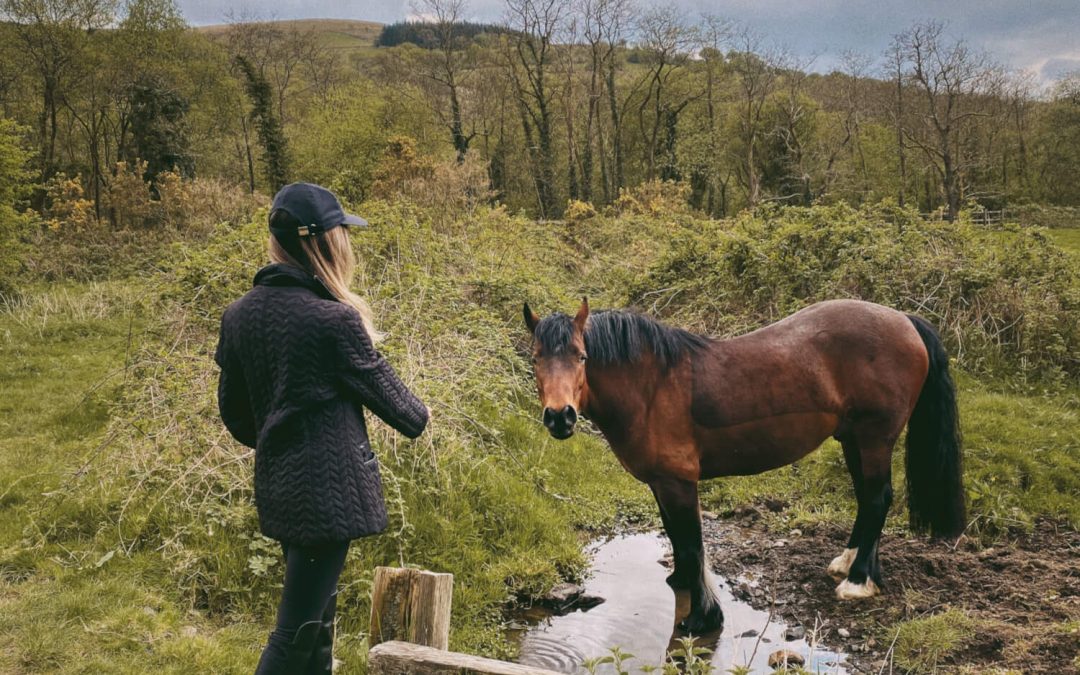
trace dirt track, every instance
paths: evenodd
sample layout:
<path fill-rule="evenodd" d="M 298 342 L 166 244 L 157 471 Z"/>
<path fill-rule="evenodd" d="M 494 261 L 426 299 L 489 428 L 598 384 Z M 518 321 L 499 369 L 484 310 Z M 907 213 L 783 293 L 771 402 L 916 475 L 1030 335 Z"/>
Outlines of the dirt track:
<path fill-rule="evenodd" d="M 849 652 L 855 671 L 890 673 L 890 646 L 896 631 L 885 628 L 904 620 L 934 614 L 950 606 L 962 609 L 977 621 L 976 637 L 960 651 L 944 659 L 942 666 L 968 666 L 973 673 L 993 668 L 1015 669 L 1027 673 L 1080 673 L 1080 636 L 1076 622 L 1080 621 L 1080 533 L 1041 521 L 1033 532 L 987 549 L 970 540 L 961 540 L 954 551 L 949 545 L 911 536 L 885 533 L 880 548 L 886 588 L 881 596 L 855 603 L 836 601 L 834 594 L 835 583 L 825 572 L 828 562 L 845 547 L 848 532 L 834 527 L 795 531 L 778 539 L 754 523 L 762 509 L 742 509 L 731 519 L 706 518 L 705 537 L 714 571 L 731 582 L 744 575 L 758 581 L 758 589 L 735 582 L 735 593 L 758 608 L 772 607 L 786 620 L 813 629 L 819 619 L 823 644 Z M 845 629 L 851 636 L 842 638 L 838 630 Z"/>

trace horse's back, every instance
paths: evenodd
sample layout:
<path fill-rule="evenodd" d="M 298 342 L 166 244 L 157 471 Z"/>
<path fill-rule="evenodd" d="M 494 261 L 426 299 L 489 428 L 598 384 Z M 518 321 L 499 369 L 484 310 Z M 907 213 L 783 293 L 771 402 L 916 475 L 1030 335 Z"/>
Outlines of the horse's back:
<path fill-rule="evenodd" d="M 814 304 L 774 324 L 730 340 L 717 341 L 709 352 L 695 358 L 691 412 L 703 454 L 712 446 L 726 446 L 727 457 L 715 457 L 713 475 L 766 470 L 794 460 L 817 447 L 826 437 L 840 433 L 851 418 L 861 415 L 882 417 L 899 429 L 910 414 L 928 370 L 927 355 L 917 332 L 906 314 L 881 305 L 855 300 L 834 300 Z M 731 465 L 733 447 L 746 444 L 747 459 Z"/>

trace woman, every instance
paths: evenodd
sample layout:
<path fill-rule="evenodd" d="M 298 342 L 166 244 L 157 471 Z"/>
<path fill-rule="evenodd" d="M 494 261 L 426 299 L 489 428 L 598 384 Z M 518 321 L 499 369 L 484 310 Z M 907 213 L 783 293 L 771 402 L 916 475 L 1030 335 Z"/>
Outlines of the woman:
<path fill-rule="evenodd" d="M 215 359 L 221 369 L 218 394 L 220 415 L 233 437 L 255 450 L 254 493 L 261 532 L 281 542 L 285 558 L 285 580 L 275 628 L 262 654 L 256 673 L 331 673 L 336 589 L 350 540 L 379 533 L 388 526 L 378 462 L 369 445 L 362 408 L 367 408 L 410 439 L 420 435 L 428 422 L 429 410 L 408 390 L 373 345 L 380 336 L 373 327 L 370 307 L 348 288 L 356 266 L 346 227 L 367 225 L 363 219 L 345 213 L 335 195 L 320 186 L 298 183 L 286 186 L 275 196 L 270 214 L 269 264 L 254 276 L 254 287 L 224 311 Z"/>

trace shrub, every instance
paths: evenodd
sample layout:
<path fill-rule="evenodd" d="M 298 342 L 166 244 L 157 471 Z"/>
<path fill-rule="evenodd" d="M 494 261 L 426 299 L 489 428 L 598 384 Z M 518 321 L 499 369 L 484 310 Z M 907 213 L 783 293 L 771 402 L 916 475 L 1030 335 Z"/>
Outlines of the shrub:
<path fill-rule="evenodd" d="M 142 177 L 147 163 L 138 160 L 132 165 L 118 161 L 115 176 L 102 195 L 102 219 L 97 218 L 93 202 L 86 197 L 80 177 L 54 176 L 45 186 L 44 228 L 29 227 L 30 218 L 0 219 L 0 228 L 23 222 L 19 266 L 24 277 L 51 281 L 66 279 L 81 281 L 125 277 L 157 269 L 177 239 L 203 241 L 217 225 L 224 223 L 236 224 L 249 220 L 252 213 L 265 204 L 265 198 L 219 179 L 187 178 L 175 170 L 159 173 L 153 185 Z"/>
<path fill-rule="evenodd" d="M 573 199 L 568 202 L 567 208 L 564 213 L 564 218 L 570 222 L 577 222 L 589 219 L 595 217 L 597 214 L 596 210 L 591 203 Z"/>
<path fill-rule="evenodd" d="M 691 189 L 689 183 L 657 180 L 653 180 L 628 188 L 621 188 L 618 197 L 610 208 L 612 213 L 620 215 L 629 214 L 666 217 L 676 214 L 684 214 L 690 210 L 689 199 Z"/>
<path fill-rule="evenodd" d="M 1037 229 L 1011 232 L 1005 239 L 981 232 L 966 223 L 926 222 L 910 211 L 837 205 L 802 208 L 766 207 L 728 221 L 701 221 L 695 230 L 677 230 L 671 247 L 651 269 L 631 286 L 628 300 L 693 327 L 716 334 L 735 334 L 774 321 L 816 301 L 833 298 L 860 298 L 922 315 L 937 324 L 953 353 L 969 370 L 1057 381 L 1080 374 L 1080 293 L 1077 264 Z"/>
<path fill-rule="evenodd" d="M 96 225 L 97 220 L 93 203 L 85 197 L 81 176 L 77 175 L 73 178 L 59 174 L 52 177 L 45 186 L 46 198 L 46 207 L 43 214 L 49 228 L 55 231 L 66 230 L 85 231 Z"/>

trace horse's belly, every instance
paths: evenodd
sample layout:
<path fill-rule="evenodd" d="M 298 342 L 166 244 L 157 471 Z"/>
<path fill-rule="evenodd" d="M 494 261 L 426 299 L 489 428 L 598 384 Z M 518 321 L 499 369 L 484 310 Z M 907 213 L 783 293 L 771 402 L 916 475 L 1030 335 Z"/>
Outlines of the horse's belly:
<path fill-rule="evenodd" d="M 832 435 L 839 423 L 839 416 L 832 413 L 812 412 L 808 413 L 790 413 L 728 426 L 697 430 L 698 445 L 701 450 L 701 478 L 708 478 L 730 475 L 746 475 L 755 474 L 788 465 L 813 451 Z"/>

